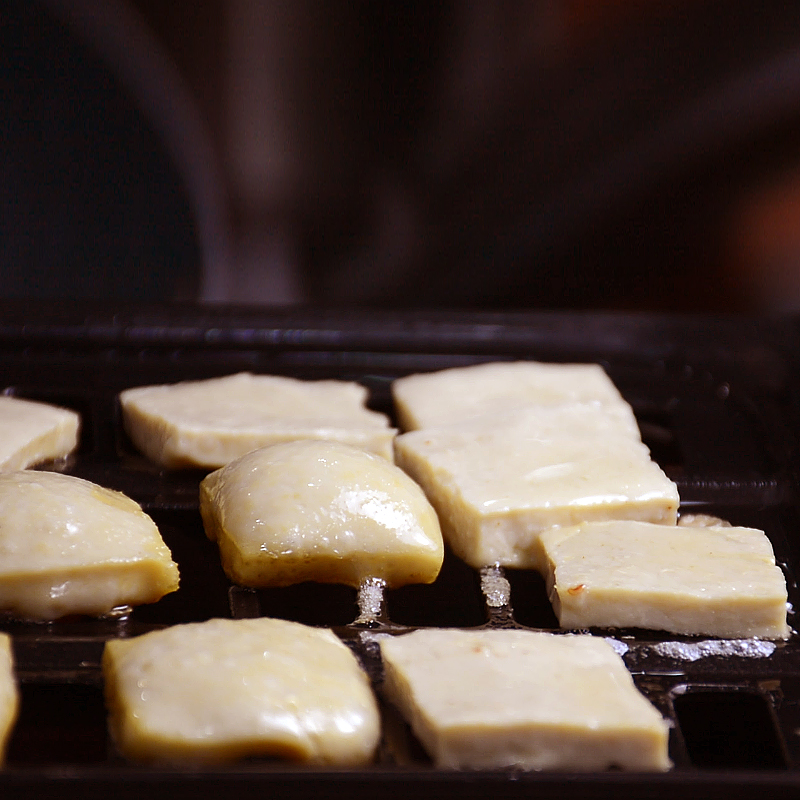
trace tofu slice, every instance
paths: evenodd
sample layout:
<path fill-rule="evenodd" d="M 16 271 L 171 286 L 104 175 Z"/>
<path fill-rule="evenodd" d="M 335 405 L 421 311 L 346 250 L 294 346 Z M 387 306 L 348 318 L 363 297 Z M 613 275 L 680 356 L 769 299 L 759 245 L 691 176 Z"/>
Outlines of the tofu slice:
<path fill-rule="evenodd" d="M 240 620 L 212 619 L 205 622 L 178 625 L 132 638 L 107 641 L 102 662 L 110 730 L 120 752 L 130 759 L 155 762 L 219 763 L 249 757 L 276 757 L 318 765 L 359 766 L 371 761 L 380 736 L 379 712 L 369 681 L 352 652 L 331 631 L 275 619 L 263 618 Z"/>
<path fill-rule="evenodd" d="M 0 766 L 4 763 L 8 743 L 18 716 L 19 708 L 19 692 L 14 672 L 14 663 L 11 637 L 5 633 L 0 633 Z"/>
<path fill-rule="evenodd" d="M 28 470 L 0 474 L 0 610 L 22 619 L 43 621 L 76 614 L 100 616 L 119 606 L 152 603 L 178 588 L 178 568 L 152 519 L 130 498 L 73 476 L 49 472 Z"/>
<path fill-rule="evenodd" d="M 44 403 L 8 396 L 0 396 L 0 470 L 5 471 L 21 470 L 51 460 L 66 457 L 77 448 L 80 424 L 80 415 L 74 411 Z"/>
<path fill-rule="evenodd" d="M 281 442 L 308 438 L 341 441 L 391 459 L 395 429 L 391 428 L 386 416 L 366 408 L 367 388 L 354 382 L 329 380 L 305 381 L 286 377 L 240 373 L 221 378 L 133 388 L 121 392 L 120 399 L 124 428 L 137 448 L 154 462 L 170 468 L 197 467 L 215 469 L 254 449 Z"/>
<path fill-rule="evenodd" d="M 637 689 L 621 658 L 606 641 L 593 637 L 515 630 L 480 630 L 426 629 L 401 636 L 380 638 L 380 648 L 385 670 L 384 692 L 402 713 L 436 765 L 443 768 L 490 769 L 514 767 L 522 769 L 592 771 L 614 767 L 639 770 L 667 770 L 670 766 L 668 755 L 668 723 Z"/>
<path fill-rule="evenodd" d="M 781 569 L 776 565 L 771 543 L 763 531 L 743 527 L 661 526 L 640 522 L 620 521 L 582 524 L 574 527 L 550 530 L 539 537 L 547 565 L 546 577 L 551 600 L 562 627 L 571 629 L 594 627 L 633 627 L 723 637 L 785 639 L 790 633 L 787 623 L 787 586 Z"/>
<path fill-rule="evenodd" d="M 439 515 L 444 537 L 456 554 L 474 568 L 495 564 L 509 567 L 542 569 L 541 552 L 537 545 L 540 533 L 554 526 L 569 526 L 585 520 L 612 519 L 636 519 L 675 525 L 679 500 L 677 487 L 652 460 L 645 445 L 624 433 L 624 425 L 593 404 L 575 403 L 549 408 L 526 408 L 498 415 L 486 415 L 452 425 L 400 434 L 395 441 L 395 462 L 421 485 Z"/>
<path fill-rule="evenodd" d="M 412 583 L 433 583 L 442 566 L 444 545 L 438 519 L 422 490 L 404 472 L 384 458 L 336 442 L 307 440 L 281 444 L 253 451 L 205 477 L 200 486 L 200 508 L 208 538 L 218 542 L 223 568 L 233 582 L 250 587 L 283 586 L 304 581 L 340 583 L 357 587 L 368 578 L 381 578 L 391 587 Z"/>
<path fill-rule="evenodd" d="M 395 380 L 392 385 L 394 403 L 401 429 L 407 431 L 448 425 L 488 413 L 500 413 L 524 406 L 552 406 L 577 402 L 598 404 L 611 413 L 627 418 L 632 425 L 632 432 L 638 437 L 638 428 L 630 408 L 604 370 L 598 364 L 565 364 L 520 361 L 516 362 L 491 362 L 428 373 L 417 373 Z"/>

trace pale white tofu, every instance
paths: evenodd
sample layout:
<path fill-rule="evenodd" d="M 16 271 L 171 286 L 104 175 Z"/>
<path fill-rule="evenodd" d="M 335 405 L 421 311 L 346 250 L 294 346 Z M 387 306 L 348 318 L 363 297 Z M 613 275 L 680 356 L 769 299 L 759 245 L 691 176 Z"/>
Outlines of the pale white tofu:
<path fill-rule="evenodd" d="M 456 424 L 400 434 L 395 441 L 395 461 L 422 486 L 439 516 L 445 538 L 457 555 L 475 568 L 487 565 L 542 569 L 537 537 L 550 527 L 572 525 L 585 520 L 610 519 L 636 519 L 675 525 L 679 500 L 677 487 L 651 459 L 648 448 L 638 440 L 624 434 L 624 425 L 593 404 L 575 403 L 548 408 L 526 408 L 498 415 L 485 415 Z"/>
<path fill-rule="evenodd" d="M 5 471 L 21 470 L 50 460 L 62 458 L 72 453 L 77 447 L 80 424 L 80 415 L 74 411 L 44 403 L 4 395 L 0 395 L 0 470 Z"/>
<path fill-rule="evenodd" d="M 675 633 L 740 638 L 757 637 L 779 639 L 788 638 L 787 611 L 787 589 L 784 575 L 775 562 L 771 543 L 763 531 L 743 527 L 663 526 L 627 521 L 588 523 L 544 532 L 540 538 L 550 598 L 562 627 L 572 629 L 595 627 L 631 627 L 664 630 Z"/>
<path fill-rule="evenodd" d="M 626 419 L 634 435 L 639 436 L 638 428 L 630 408 L 604 370 L 598 364 L 563 364 L 528 361 L 492 362 L 425 373 L 417 373 L 395 380 L 392 385 L 394 403 L 401 429 L 406 431 L 435 427 L 459 422 L 488 413 L 500 413 L 524 406 L 551 406 L 577 402 L 599 404 L 610 413 Z"/>
<path fill-rule="evenodd" d="M 343 442 L 391 459 L 395 429 L 390 428 L 387 416 L 366 408 L 367 388 L 354 382 L 329 380 L 307 381 L 279 376 L 239 373 L 219 378 L 133 388 L 121 392 L 120 399 L 124 427 L 134 444 L 152 461 L 171 468 L 192 467 L 215 469 L 254 449 L 276 443 L 300 439 L 325 439 Z"/>
<path fill-rule="evenodd" d="M 420 487 L 391 461 L 340 443 L 320 440 L 304 440 L 266 447 L 249 453 L 207 476 L 200 485 L 200 507 L 207 535 L 218 543 L 225 573 L 236 583 L 251 587 L 283 586 L 304 581 L 340 583 L 358 587 L 368 578 L 382 579 L 391 587 L 411 583 L 429 583 L 435 580 L 442 566 L 444 545 L 437 516 Z"/>
<path fill-rule="evenodd" d="M 380 736 L 379 710 L 368 679 L 352 652 L 331 631 L 276 619 L 260 618 L 240 620 L 214 619 L 205 622 L 178 625 L 132 638 L 107 641 L 102 661 L 110 730 L 120 752 L 131 759 L 156 762 L 224 762 L 249 757 L 274 757 L 327 766 L 361 766 L 371 761 Z"/>
<path fill-rule="evenodd" d="M 8 743 L 18 716 L 19 706 L 19 692 L 14 671 L 14 662 L 11 637 L 5 633 L 0 633 L 0 766 L 4 763 Z"/>
<path fill-rule="evenodd" d="M 22 619 L 49 620 L 72 614 L 103 615 L 119 606 L 152 603 L 178 588 L 178 569 L 153 520 L 130 498 L 73 476 L 50 472 L 27 470 L 0 475 L 0 610 Z"/>
<path fill-rule="evenodd" d="M 668 724 L 636 687 L 622 660 L 608 643 L 600 638 L 516 630 L 479 630 L 427 629 L 396 637 L 381 636 L 380 648 L 385 670 L 384 690 L 389 699 L 397 706 L 436 765 L 445 768 L 488 769 L 515 767 L 521 769 L 592 771 L 614 767 L 639 770 L 667 770 L 670 766 L 668 755 Z"/>

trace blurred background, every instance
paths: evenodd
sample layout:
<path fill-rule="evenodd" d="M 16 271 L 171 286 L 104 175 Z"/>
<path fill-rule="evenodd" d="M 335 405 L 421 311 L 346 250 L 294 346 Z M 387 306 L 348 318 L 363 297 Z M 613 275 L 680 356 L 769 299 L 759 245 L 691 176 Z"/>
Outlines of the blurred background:
<path fill-rule="evenodd" d="M 273 305 L 314 304 L 382 307 L 547 308 L 781 313 L 800 309 L 800 9 L 793 2 L 573 0 L 325 3 L 320 0 L 209 0 L 198 4 L 150 0 L 0 0 L 0 210 L 0 296 L 108 299 L 180 299 Z"/>

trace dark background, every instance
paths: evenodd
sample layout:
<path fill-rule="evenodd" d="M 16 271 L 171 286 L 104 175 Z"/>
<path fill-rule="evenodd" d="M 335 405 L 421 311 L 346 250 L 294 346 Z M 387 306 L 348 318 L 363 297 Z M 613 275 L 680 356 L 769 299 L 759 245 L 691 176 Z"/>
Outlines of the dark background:
<path fill-rule="evenodd" d="M 0 295 L 151 299 L 183 298 L 268 304 L 311 303 L 386 307 L 601 308 L 684 311 L 783 312 L 800 307 L 800 14 L 794 3 L 631 0 L 407 3 L 223 0 L 195 4 L 138 0 L 95 5 L 84 0 L 0 0 L 0 91 L 4 92 L 0 173 Z"/>

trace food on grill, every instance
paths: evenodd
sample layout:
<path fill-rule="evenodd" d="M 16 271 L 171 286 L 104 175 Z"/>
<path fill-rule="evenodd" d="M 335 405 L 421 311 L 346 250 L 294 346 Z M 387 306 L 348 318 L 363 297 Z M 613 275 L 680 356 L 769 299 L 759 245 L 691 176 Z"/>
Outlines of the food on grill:
<path fill-rule="evenodd" d="M 7 745 L 17 718 L 19 707 L 19 694 L 15 677 L 11 637 L 7 634 L 0 632 L 0 766 L 4 762 Z"/>
<path fill-rule="evenodd" d="M 25 470 L 0 474 L 0 610 L 22 619 L 51 620 L 69 615 L 105 615 L 120 606 L 154 602 L 178 588 L 178 569 L 151 518 L 130 498 L 76 477 L 50 472 Z"/>
<path fill-rule="evenodd" d="M 550 407 L 528 407 L 498 415 L 488 414 L 455 424 L 401 434 L 395 441 L 395 461 L 422 486 L 439 516 L 445 538 L 458 556 L 475 568 L 497 563 L 503 566 L 542 569 L 541 554 L 537 546 L 539 534 L 550 527 L 572 525 L 584 520 L 635 519 L 664 524 L 675 524 L 679 500 L 676 486 L 651 459 L 646 445 L 624 433 L 624 425 L 595 404 L 573 403 Z"/>
<path fill-rule="evenodd" d="M 470 631 L 429 628 L 401 636 L 380 638 L 380 647 L 385 669 L 385 693 L 401 712 L 437 767 L 489 769 L 497 768 L 599 770 L 615 767 L 639 770 L 668 770 L 668 723 L 636 688 L 621 658 L 606 641 L 595 637 L 513 630 Z"/>
<path fill-rule="evenodd" d="M 372 760 L 380 732 L 379 714 L 369 681 L 352 652 L 331 631 L 276 619 L 262 618 L 240 620 L 212 619 L 206 622 L 177 625 L 130 639 L 109 640 L 102 659 L 110 730 L 120 752 L 133 760 L 168 762 L 223 762 L 248 757 L 275 757 L 328 766 L 360 766 Z"/>
<path fill-rule="evenodd" d="M 305 581 L 360 585 L 368 578 L 382 579 L 391 587 L 412 583 L 430 583 L 438 576 L 443 560 L 443 541 L 437 516 L 423 492 L 403 471 L 384 458 L 336 442 L 304 440 L 258 449 L 208 475 L 200 486 L 200 506 L 207 537 L 218 542 L 223 568 L 232 582 L 251 587 L 284 586 Z"/>
<path fill-rule="evenodd" d="M 488 413 L 497 414 L 524 406 L 553 406 L 576 402 L 595 403 L 627 422 L 633 435 L 639 437 L 638 427 L 630 408 L 604 370 L 598 364 L 561 364 L 521 361 L 517 362 L 493 362 L 448 369 L 430 373 L 417 373 L 395 380 L 392 385 L 392 393 L 398 418 L 402 429 L 408 431 L 450 424 Z"/>
<path fill-rule="evenodd" d="M 593 627 L 632 627 L 663 630 L 675 633 L 733 637 L 788 638 L 786 578 L 775 562 L 771 543 L 763 531 L 743 527 L 659 526 L 640 522 L 620 521 L 585 524 L 547 531 L 540 536 L 551 600 L 562 627 L 571 629 Z"/>
<path fill-rule="evenodd" d="M 43 403 L 7 396 L 0 396 L 0 470 L 7 471 L 21 470 L 47 461 L 64 457 L 73 452 L 77 445 L 80 422 L 80 415 L 71 410 Z"/>
<path fill-rule="evenodd" d="M 170 468 L 196 467 L 215 469 L 254 449 L 271 444 L 300 439 L 322 439 L 340 441 L 391 459 L 394 433 L 386 417 L 365 407 L 367 388 L 354 382 L 329 380 L 305 381 L 286 377 L 240 373 L 221 378 L 133 388 L 121 392 L 120 399 L 124 427 L 134 444 L 152 461 Z"/>

